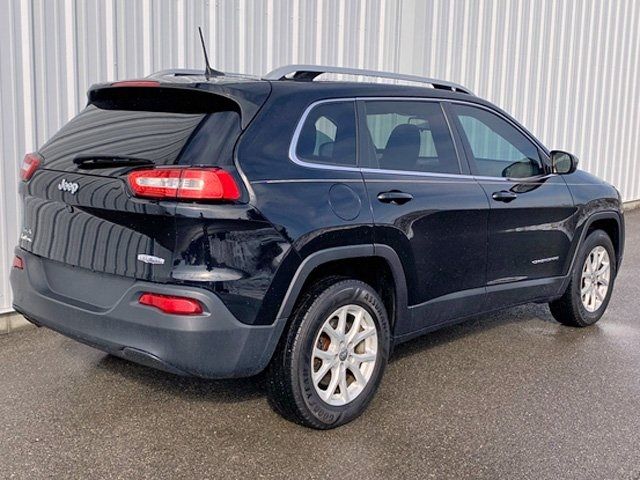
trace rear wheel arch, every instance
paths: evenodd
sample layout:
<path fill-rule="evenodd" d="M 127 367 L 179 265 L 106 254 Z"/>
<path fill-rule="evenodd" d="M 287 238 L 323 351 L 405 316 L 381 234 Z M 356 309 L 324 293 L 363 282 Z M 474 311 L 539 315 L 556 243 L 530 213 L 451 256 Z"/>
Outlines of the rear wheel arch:
<path fill-rule="evenodd" d="M 309 285 L 316 281 L 329 276 L 334 276 L 357 279 L 369 284 L 381 295 L 387 308 L 393 328 L 399 323 L 408 319 L 407 285 L 404 270 L 397 254 L 390 246 L 378 244 L 367 244 L 336 247 L 318 251 L 306 257 L 296 271 L 283 300 L 277 316 L 278 321 L 286 320 L 291 314 L 301 295 Z"/>

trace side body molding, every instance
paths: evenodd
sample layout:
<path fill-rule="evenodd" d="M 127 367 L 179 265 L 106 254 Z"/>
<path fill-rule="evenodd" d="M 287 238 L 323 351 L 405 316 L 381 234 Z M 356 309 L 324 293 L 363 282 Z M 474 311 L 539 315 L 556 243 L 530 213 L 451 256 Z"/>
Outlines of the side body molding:
<path fill-rule="evenodd" d="M 337 247 L 321 250 L 310 255 L 302 262 L 295 274 L 286 293 L 277 316 L 276 322 L 282 323 L 290 316 L 296 301 L 306 280 L 313 270 L 323 264 L 333 261 L 352 258 L 371 257 L 379 257 L 387 261 L 391 269 L 396 289 L 395 302 L 396 326 L 402 322 L 408 321 L 407 289 L 404 271 L 400 260 L 393 248 L 382 244 L 363 244 Z"/>

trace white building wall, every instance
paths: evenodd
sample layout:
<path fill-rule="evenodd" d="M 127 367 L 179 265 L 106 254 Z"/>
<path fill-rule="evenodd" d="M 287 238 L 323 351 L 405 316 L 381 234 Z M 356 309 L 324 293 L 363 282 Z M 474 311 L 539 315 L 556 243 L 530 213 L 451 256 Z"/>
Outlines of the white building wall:
<path fill-rule="evenodd" d="M 640 3 L 636 0 L 267 0 L 0 0 L 0 197 L 0 312 L 10 308 L 9 267 L 19 230 L 18 165 L 24 153 L 37 148 L 84 105 L 86 89 L 95 82 L 145 76 L 157 70 L 180 67 L 201 68 L 203 63 L 196 27 L 203 26 L 215 68 L 228 71 L 261 74 L 286 63 L 312 63 L 377 69 L 437 77 L 458 82 L 509 111 L 550 147 L 571 150 L 581 158 L 581 167 L 617 185 L 626 200 L 640 199 L 640 167 L 636 156 L 640 139 L 640 104 L 636 90 L 640 53 Z"/>

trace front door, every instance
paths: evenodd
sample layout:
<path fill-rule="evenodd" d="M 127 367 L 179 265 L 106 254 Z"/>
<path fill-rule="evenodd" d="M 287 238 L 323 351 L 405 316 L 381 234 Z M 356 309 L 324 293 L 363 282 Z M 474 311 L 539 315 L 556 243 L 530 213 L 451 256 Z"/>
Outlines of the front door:
<path fill-rule="evenodd" d="M 401 256 L 407 279 L 411 321 L 409 325 L 398 325 L 395 332 L 400 335 L 430 328 L 452 319 L 479 312 L 484 303 L 485 285 L 488 202 L 483 190 L 459 161 L 454 142 L 440 102 L 408 100 L 364 100 L 359 102 L 361 157 L 362 169 L 375 223 L 374 242 L 392 246 Z"/>
<path fill-rule="evenodd" d="M 487 270 L 488 303 L 497 307 L 524 302 L 553 294 L 571 245 L 571 225 L 574 208 L 572 197 L 562 177 L 551 174 L 544 159 L 545 155 L 527 135 L 504 117 L 487 109 L 464 104 L 453 103 L 448 106 L 459 131 L 473 173 L 484 190 L 491 206 L 488 228 L 489 242 Z"/>

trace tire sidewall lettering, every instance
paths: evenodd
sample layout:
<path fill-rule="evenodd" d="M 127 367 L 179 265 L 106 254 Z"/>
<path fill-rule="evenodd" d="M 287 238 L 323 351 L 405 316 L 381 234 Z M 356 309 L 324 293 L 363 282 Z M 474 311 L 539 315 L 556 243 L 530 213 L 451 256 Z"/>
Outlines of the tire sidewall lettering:
<path fill-rule="evenodd" d="M 305 339 L 302 343 L 298 363 L 298 373 L 297 378 L 300 383 L 301 399 L 309 410 L 317 419 L 326 424 L 333 424 L 346 415 L 351 417 L 353 412 L 360 411 L 369 401 L 376 387 L 388 357 L 390 338 L 386 310 L 380 300 L 365 288 L 348 287 L 333 293 L 320 307 L 309 312 L 305 332 Z M 356 399 L 344 406 L 338 407 L 327 404 L 319 396 L 313 384 L 311 368 L 311 355 L 315 338 L 319 329 L 328 315 L 334 310 L 349 303 L 357 304 L 367 309 L 372 316 L 378 330 L 378 354 L 377 363 L 373 375 L 364 390 Z"/>

